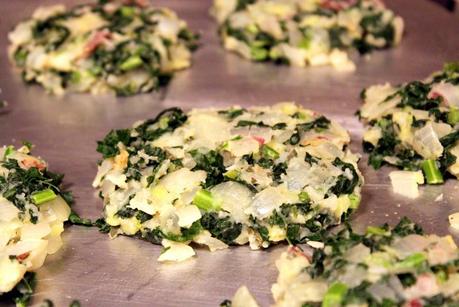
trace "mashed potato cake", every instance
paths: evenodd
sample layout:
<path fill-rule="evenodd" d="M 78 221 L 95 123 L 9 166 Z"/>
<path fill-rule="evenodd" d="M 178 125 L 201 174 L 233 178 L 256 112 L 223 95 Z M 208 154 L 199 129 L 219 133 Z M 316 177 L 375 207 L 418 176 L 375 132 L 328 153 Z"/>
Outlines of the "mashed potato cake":
<path fill-rule="evenodd" d="M 402 19 L 384 6 L 383 2 L 379 0 L 214 0 L 214 4 L 211 10 L 219 25 L 219 32 L 225 48 L 253 61 L 269 61 L 302 67 L 306 66 L 331 65 L 339 70 L 351 71 L 355 69 L 355 65 L 349 58 L 349 51 L 355 49 L 362 54 L 378 49 L 388 48 L 399 44 L 402 36 L 404 24 Z"/>
<path fill-rule="evenodd" d="M 42 267 L 47 255 L 56 253 L 62 245 L 61 235 L 64 230 L 64 223 L 68 220 L 71 213 L 70 204 L 72 199 L 70 194 L 61 190 L 62 175 L 49 172 L 45 161 L 29 154 L 29 147 L 25 146 L 19 149 L 9 146 L 0 148 L 0 297 L 5 296 L 14 298 L 18 306 L 26 306 L 30 298 L 35 284 L 33 272 Z"/>
<path fill-rule="evenodd" d="M 393 229 L 386 224 L 380 227 L 369 226 L 365 234 L 356 233 L 349 227 L 335 234 L 326 234 L 321 246 L 315 249 L 307 248 L 291 247 L 275 262 L 279 272 L 277 282 L 271 287 L 276 307 L 293 307 L 316 306 L 330 307 L 341 306 L 456 306 L 459 301 L 459 250 L 451 236 L 441 237 L 433 234 L 427 235 L 423 233 L 421 228 L 404 217 Z M 246 287 L 242 287 L 231 301 L 224 301 L 221 306 L 228 307 L 254 307 L 258 306 Z"/>
<path fill-rule="evenodd" d="M 449 176 L 459 177 L 459 129 L 459 63 L 445 64 L 444 69 L 433 74 L 425 80 L 410 82 L 395 86 L 388 83 L 369 87 L 362 92 L 361 96 L 364 102 L 358 114 L 367 127 L 363 137 L 363 147 L 369 154 L 369 164 L 378 169 L 385 164 L 393 165 L 405 171 L 394 172 L 392 176 L 400 190 L 409 190 L 410 186 L 425 182 L 429 184 L 441 184 Z M 416 196 L 415 190 L 411 195 Z"/>
<path fill-rule="evenodd" d="M 104 155 L 93 185 L 99 189 L 105 205 L 104 212 L 105 220 L 111 227 L 111 236 L 121 234 L 135 236 L 165 246 L 159 261 L 180 261 L 195 255 L 190 243 L 206 245 L 212 250 L 222 249 L 232 245 L 250 244 L 253 249 L 266 248 L 272 243 L 286 240 L 292 243 L 305 242 L 314 239 L 318 232 L 342 221 L 359 205 L 361 187 L 363 179 L 357 167 L 358 157 L 347 149 L 350 139 L 348 133 L 337 123 L 292 103 L 282 103 L 269 107 L 210 109 L 193 109 L 188 114 L 177 108 L 165 110 L 155 118 L 136 123 L 133 128 L 111 131 L 98 145 L 98 151 Z"/>
<path fill-rule="evenodd" d="M 158 8 L 148 5 L 146 1 L 101 1 L 97 4 L 82 5 L 67 9 L 63 4 L 37 8 L 30 19 L 20 22 L 9 35 L 9 54 L 12 61 L 22 72 L 23 80 L 28 83 L 38 83 L 52 94 L 62 94 L 67 91 L 76 92 L 89 92 L 93 94 L 112 93 L 123 96 L 147 92 L 155 89 L 166 82 L 175 71 L 189 67 L 191 63 L 191 52 L 196 46 L 197 36 L 189 30 L 185 21 L 178 18 L 174 12 L 166 8 Z"/>

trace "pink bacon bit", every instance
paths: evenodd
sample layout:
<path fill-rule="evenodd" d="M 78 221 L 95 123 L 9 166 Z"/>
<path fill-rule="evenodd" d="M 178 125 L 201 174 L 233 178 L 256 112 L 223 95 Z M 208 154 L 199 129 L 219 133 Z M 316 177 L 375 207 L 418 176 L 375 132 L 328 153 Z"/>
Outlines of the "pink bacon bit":
<path fill-rule="evenodd" d="M 111 33 L 108 29 L 105 29 L 98 31 L 93 34 L 91 39 L 88 42 L 84 48 L 81 58 L 86 58 L 90 56 L 97 48 L 99 46 L 103 44 L 108 42 L 111 37 Z"/>
<path fill-rule="evenodd" d="M 263 145 L 265 143 L 265 139 L 263 137 L 257 136 L 253 136 L 251 137 L 259 143 L 259 145 Z"/>
<path fill-rule="evenodd" d="M 418 298 L 425 296 L 432 296 L 438 294 L 439 288 L 435 275 L 429 273 L 425 273 L 418 276 L 416 283 L 405 290 L 407 297 L 413 298 L 408 302 L 411 303 L 407 306 L 414 307 L 422 307 L 422 302 Z"/>
<path fill-rule="evenodd" d="M 295 246 L 289 246 L 288 251 L 288 253 L 305 258 L 309 262 L 313 261 L 312 260 L 312 256 L 307 254 L 300 249 L 299 247 Z"/>
<path fill-rule="evenodd" d="M 432 87 L 430 91 L 427 96 L 430 100 L 431 99 L 441 98 L 443 103 L 450 106 L 455 106 L 455 107 L 459 106 L 459 90 L 457 86 L 450 83 L 441 82 L 434 85 Z"/>
<path fill-rule="evenodd" d="M 409 301 L 407 305 L 409 305 L 406 307 L 421 307 L 423 306 L 422 302 L 418 299 L 413 299 Z"/>
<path fill-rule="evenodd" d="M 323 0 L 320 5 L 322 8 L 332 10 L 337 12 L 348 8 L 356 4 L 357 2 L 357 0 Z"/>
<path fill-rule="evenodd" d="M 435 99 L 443 96 L 440 93 L 431 91 L 432 92 L 428 93 L 428 97 L 427 98 L 431 99 Z"/>
<path fill-rule="evenodd" d="M 28 258 L 30 254 L 31 253 L 27 252 L 16 256 L 16 259 L 20 262 L 21 262 Z"/>
<path fill-rule="evenodd" d="M 35 158 L 29 157 L 24 159 L 21 162 L 21 168 L 28 170 L 28 169 L 32 168 L 36 168 L 41 171 L 42 171 L 46 168 L 46 164 L 43 162 Z"/>

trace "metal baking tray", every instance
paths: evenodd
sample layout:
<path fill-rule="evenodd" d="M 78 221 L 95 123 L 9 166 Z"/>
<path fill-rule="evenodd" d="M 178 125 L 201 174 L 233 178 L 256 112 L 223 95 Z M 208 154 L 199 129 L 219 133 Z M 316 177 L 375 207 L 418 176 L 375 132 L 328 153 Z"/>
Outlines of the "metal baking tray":
<path fill-rule="evenodd" d="M 280 101 L 295 101 L 341 122 L 352 134 L 352 149 L 361 153 L 362 126 L 353 114 L 360 105 L 359 92 L 363 87 L 388 81 L 396 83 L 423 78 L 442 66 L 442 62 L 459 59 L 459 18 L 427 0 L 391 0 L 386 3 L 406 20 L 406 35 L 400 47 L 385 51 L 375 52 L 369 57 L 355 57 L 358 69 L 353 73 L 339 73 L 328 67 L 305 69 L 252 63 L 225 51 L 220 47 L 215 25 L 208 12 L 212 0 L 154 0 L 154 5 L 171 7 L 202 35 L 202 45 L 195 54 L 192 68 L 177 74 L 168 87 L 154 93 L 126 98 L 117 98 L 110 96 L 96 97 L 80 94 L 57 97 L 49 96 L 39 86 L 27 86 L 22 83 L 19 75 L 7 62 L 7 32 L 19 21 L 29 16 L 38 4 L 36 0 L 2 0 L 0 7 L 0 98 L 10 101 L 7 109 L 0 112 L 0 144 L 17 144 L 26 139 L 37 145 L 34 152 L 47 160 L 52 170 L 66 174 L 65 181 L 74 193 L 76 199 L 75 210 L 85 217 L 99 218 L 103 205 L 91 185 L 100 156 L 95 150 L 96 144 L 110 129 L 128 127 L 135 121 L 153 116 L 164 108 L 174 106 L 185 108 L 213 106 L 220 107 L 236 104 L 244 106 L 271 104 Z M 272 302 L 270 288 L 278 275 L 274 261 L 285 248 L 285 243 L 263 251 L 252 251 L 246 246 L 211 253 L 205 248 L 198 249 L 197 258 L 178 264 L 160 264 L 155 261 L 162 248 L 139 240 L 123 237 L 112 240 L 95 229 L 74 226 L 67 228 L 63 236 L 64 246 L 60 252 L 47 258 L 46 265 L 38 271 L 38 286 L 32 302 L 38 306 L 46 298 L 53 300 L 56 306 L 66 306 L 74 299 L 79 299 L 83 306 L 217 306 L 224 298 L 230 298 L 241 283 L 248 286 L 262 306 L 269 306 Z M 458 182 L 450 179 L 445 185 L 422 187 L 422 197 L 414 201 L 392 194 L 388 176 L 389 166 L 377 172 L 367 167 L 364 155 L 359 165 L 365 176 L 362 205 L 352 219 L 354 225 L 361 229 L 369 224 L 396 223 L 400 217 L 406 215 L 422 225 L 428 231 L 444 235 L 449 233 L 447 215 L 459 211 Z M 40 1 L 40 5 L 56 3 L 48 0 Z M 87 2 L 74 0 L 65 2 L 71 4 Z M 444 194 L 442 201 L 435 201 L 440 194 Z"/>

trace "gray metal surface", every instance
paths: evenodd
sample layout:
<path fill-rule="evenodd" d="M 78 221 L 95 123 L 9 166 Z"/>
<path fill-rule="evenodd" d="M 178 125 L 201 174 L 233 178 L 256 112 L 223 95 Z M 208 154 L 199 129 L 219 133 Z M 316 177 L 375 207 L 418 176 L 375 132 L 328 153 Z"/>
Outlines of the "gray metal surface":
<path fill-rule="evenodd" d="M 354 151 L 361 151 L 360 142 L 362 127 L 353 115 L 360 104 L 358 94 L 364 86 L 387 81 L 395 83 L 422 78 L 440 67 L 444 61 L 459 59 L 459 19 L 429 1 L 415 0 L 393 0 L 386 2 L 406 20 L 407 33 L 400 48 L 373 53 L 370 58 L 356 58 L 358 70 L 354 73 L 339 73 L 330 68 L 303 69 L 251 63 L 225 51 L 219 46 L 215 25 L 207 13 L 211 0 L 173 0 L 153 1 L 158 5 L 164 5 L 176 10 L 196 30 L 201 30 L 203 46 L 195 53 L 193 68 L 177 74 L 167 89 L 151 94 L 120 99 L 112 97 L 93 97 L 86 95 L 49 96 L 38 86 L 25 86 L 6 60 L 7 32 L 15 23 L 29 15 L 37 4 L 36 0 L 1 0 L 0 15 L 0 97 L 8 100 L 10 104 L 6 111 L 0 111 L 0 144 L 18 143 L 26 139 L 37 145 L 35 151 L 49 162 L 52 170 L 66 173 L 66 182 L 76 195 L 75 210 L 85 217 L 99 217 L 103 205 L 90 185 L 94 175 L 99 157 L 95 150 L 97 140 L 102 138 L 110 129 L 130 126 L 134 121 L 153 116 L 163 108 L 177 106 L 185 108 L 239 104 L 244 106 L 268 104 L 279 101 L 295 101 L 341 122 L 352 134 Z M 285 248 L 285 244 L 265 251 L 250 251 L 248 247 L 239 247 L 211 254 L 205 249 L 198 249 L 198 257 L 184 263 L 172 265 L 162 265 L 155 262 L 161 247 L 123 236 L 113 240 L 91 228 L 68 227 L 64 235 L 65 247 L 57 254 L 48 258 L 44 267 L 38 271 L 39 284 L 33 302 L 38 305 L 45 298 L 51 298 L 57 306 L 67 306 L 72 299 L 79 299 L 84 306 L 216 306 L 225 298 L 229 298 L 241 284 L 246 284 L 264 307 L 271 303 L 270 286 L 278 276 L 273 262 Z M 367 167 L 365 157 L 360 164 L 366 179 L 361 207 L 352 219 L 360 229 L 369 224 L 388 222 L 394 225 L 401 216 L 406 215 L 423 225 L 427 231 L 445 234 L 449 233 L 447 217 L 450 213 L 459 211 L 458 183 L 450 179 L 445 185 L 424 187 L 420 198 L 413 202 L 392 194 L 387 175 L 390 167 L 377 172 Z M 443 201 L 434 201 L 440 194 L 444 194 Z M 55 1 L 40 1 L 40 4 L 49 4 Z M 85 1 L 66 1 L 72 3 Z"/>

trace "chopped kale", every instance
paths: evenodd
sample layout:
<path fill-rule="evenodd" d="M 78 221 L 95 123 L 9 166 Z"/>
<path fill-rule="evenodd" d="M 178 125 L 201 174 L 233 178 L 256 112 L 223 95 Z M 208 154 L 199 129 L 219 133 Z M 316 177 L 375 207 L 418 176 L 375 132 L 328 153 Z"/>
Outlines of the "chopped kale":
<path fill-rule="evenodd" d="M 448 112 L 442 112 L 437 106 L 436 108 L 432 108 L 428 111 L 429 113 L 429 115 L 433 115 L 434 116 L 436 121 L 439 122 L 448 122 Z"/>
<path fill-rule="evenodd" d="M 334 26 L 329 29 L 328 30 L 330 41 L 330 47 L 332 48 L 336 48 L 341 49 L 345 48 L 345 45 L 342 40 L 342 35 L 346 33 L 346 28 L 345 28 L 341 26 Z"/>
<path fill-rule="evenodd" d="M 450 74 L 459 73 L 459 62 L 449 62 L 444 64 L 443 71 L 448 74 Z"/>
<path fill-rule="evenodd" d="M 183 125 L 187 118 L 183 111 L 177 108 L 171 108 L 163 111 L 154 118 L 146 121 L 134 129 L 137 135 L 136 137 L 131 137 L 131 133 L 130 129 L 112 130 L 102 141 L 98 141 L 97 151 L 103 154 L 103 158 L 108 158 L 116 156 L 119 152 L 118 144 L 121 143 L 126 146 L 130 146 L 132 142 L 139 138 L 144 141 L 152 141 L 158 138 L 167 132 L 171 132 L 180 126 Z M 159 156 L 158 149 L 148 146 L 145 146 L 146 153 L 155 156 Z"/>
<path fill-rule="evenodd" d="M 299 224 L 288 224 L 286 234 L 287 240 L 289 243 L 294 245 L 299 243 L 302 241 L 300 235 L 300 228 L 301 228 Z"/>
<path fill-rule="evenodd" d="M 274 164 L 274 162 L 273 160 L 268 158 L 262 157 L 257 162 L 258 165 L 262 167 L 267 169 L 271 168 Z"/>
<path fill-rule="evenodd" d="M 205 154 L 202 153 L 197 150 L 194 150 L 190 152 L 197 165 L 191 170 L 202 170 L 206 171 L 207 175 L 205 183 L 203 185 L 204 188 L 208 188 L 216 185 L 224 181 L 224 175 L 223 175 L 226 171 L 225 167 L 223 163 L 223 157 L 216 151 L 212 150 Z"/>
<path fill-rule="evenodd" d="M 154 244 L 161 244 L 162 240 L 165 239 L 178 242 L 185 242 L 191 240 L 202 231 L 203 227 L 201 225 L 200 221 L 196 221 L 188 228 L 181 228 L 180 234 L 173 234 L 169 233 L 169 234 L 163 232 L 159 227 L 154 229 L 145 229 L 141 232 L 137 233 L 137 237 L 147 241 Z"/>
<path fill-rule="evenodd" d="M 255 217 L 251 215 L 249 219 L 250 219 L 251 224 L 252 228 L 258 232 L 262 240 L 268 242 L 269 240 L 269 232 L 268 228 L 260 223 Z"/>
<path fill-rule="evenodd" d="M 262 224 L 266 223 L 271 226 L 278 226 L 286 231 L 287 241 L 291 244 L 295 244 L 302 243 L 309 236 L 301 237 L 302 229 L 306 228 L 309 229 L 309 225 L 313 220 L 309 220 L 307 224 L 299 224 L 294 222 L 299 214 L 306 216 L 312 212 L 311 205 L 308 201 L 303 203 L 291 204 L 283 204 L 278 210 L 274 210 L 272 214 L 261 222 L 256 219 L 252 216 L 251 218 L 251 222 L 254 227 L 259 233 L 263 240 L 268 241 L 269 237 L 268 228 Z M 315 232 L 322 228 L 320 224 L 316 229 L 310 231 Z"/>
<path fill-rule="evenodd" d="M 20 211 L 24 212 L 25 208 L 24 200 L 15 196 L 23 193 L 30 203 L 34 203 L 31 198 L 33 192 L 40 191 L 47 189 L 51 189 L 56 194 L 61 196 L 68 201 L 72 199 L 70 192 L 66 192 L 61 189 L 61 187 L 64 175 L 55 173 L 45 170 L 40 170 L 36 167 L 32 167 L 26 170 L 20 167 L 17 160 L 5 158 L 7 159 L 0 164 L 9 171 L 6 176 L 0 176 L 0 192 L 3 196 L 14 204 Z"/>
<path fill-rule="evenodd" d="M 97 227 L 101 233 L 108 233 L 112 227 L 108 224 L 107 224 L 104 218 L 100 218 L 93 222 L 91 219 L 85 218 L 81 218 L 78 214 L 73 211 L 72 211 L 69 217 L 69 222 L 74 225 L 76 225 L 88 227 Z"/>
<path fill-rule="evenodd" d="M 288 165 L 284 162 L 282 162 L 273 166 L 272 170 L 273 178 L 274 182 L 281 183 L 282 180 L 281 175 L 286 173 Z"/>
<path fill-rule="evenodd" d="M 274 124 L 272 127 L 273 130 L 284 130 L 287 126 L 287 124 L 282 122 L 280 123 Z"/>
<path fill-rule="evenodd" d="M 408 218 L 404 217 L 400 221 L 391 231 L 387 224 L 380 227 L 381 231 L 367 231 L 367 233 L 361 235 L 353 232 L 352 228 L 348 225 L 336 234 L 326 234 L 323 239 L 325 246 L 331 247 L 331 253 L 325 253 L 323 249 L 316 249 L 313 254 L 311 266 L 307 270 L 308 274 L 313 278 L 323 277 L 327 278 L 331 276 L 334 270 L 343 265 L 343 255 L 348 249 L 360 243 L 370 248 L 372 252 L 384 251 L 388 244 L 391 244 L 395 237 L 404 237 L 413 234 L 422 234 L 422 229 L 418 225 L 411 222 Z"/>
<path fill-rule="evenodd" d="M 80 307 L 81 305 L 81 304 L 78 300 L 74 300 L 70 303 L 69 307 Z"/>
<path fill-rule="evenodd" d="M 457 157 L 447 150 L 444 150 L 443 154 L 440 158 L 439 160 L 440 166 L 440 170 L 442 174 L 446 174 L 447 173 L 447 169 L 457 161 Z"/>
<path fill-rule="evenodd" d="M 89 227 L 93 226 L 93 222 L 89 219 L 85 218 L 81 218 L 76 212 L 72 211 L 69 217 L 69 222 L 74 225 L 86 226 Z"/>
<path fill-rule="evenodd" d="M 397 276 L 404 288 L 410 287 L 416 283 L 416 277 L 411 273 L 400 273 L 402 274 L 398 274 Z"/>
<path fill-rule="evenodd" d="M 445 306 L 455 306 L 455 303 L 457 306 L 457 302 L 452 301 L 451 298 L 446 298 L 445 295 L 441 293 L 431 297 L 423 298 L 424 302 L 424 305 L 422 305 L 428 307 Z"/>
<path fill-rule="evenodd" d="M 26 63 L 27 58 L 29 54 L 29 51 L 26 49 L 22 47 L 20 47 L 15 51 L 14 56 L 14 58 L 15 62 L 18 67 L 23 67 Z"/>
<path fill-rule="evenodd" d="M 246 120 L 240 120 L 235 127 L 249 127 L 253 126 L 262 127 L 270 127 L 270 126 L 263 123 L 262 121 L 258 122 Z"/>
<path fill-rule="evenodd" d="M 162 231 L 158 228 L 154 228 L 156 229 L 144 229 L 140 234 L 139 232 L 138 237 L 151 243 L 155 244 L 160 245 L 165 236 Z"/>
<path fill-rule="evenodd" d="M 140 158 L 137 162 L 134 163 L 129 159 L 126 172 L 125 172 L 128 179 L 140 180 L 141 176 L 141 169 L 148 167 L 152 167 L 151 173 L 147 180 L 149 186 L 154 182 L 158 170 L 161 166 L 164 161 L 167 157 L 167 153 L 162 149 L 158 147 L 153 147 L 149 144 L 142 145 L 140 144 L 136 144 L 129 148 L 129 154 L 134 155 L 142 149 L 147 155 L 151 157 L 147 162 L 144 158 Z M 182 163 L 178 159 L 170 162 L 175 166 L 179 163 Z"/>
<path fill-rule="evenodd" d="M 457 130 L 441 138 L 440 141 L 442 145 L 445 149 L 449 149 L 454 146 L 458 142 L 459 138 L 459 130 Z"/>
<path fill-rule="evenodd" d="M 242 224 L 231 221 L 230 217 L 220 218 L 216 212 L 208 212 L 203 215 L 201 219 L 201 223 L 202 227 L 210 232 L 213 236 L 227 244 L 232 244 L 235 239 L 241 234 L 242 228 Z"/>
<path fill-rule="evenodd" d="M 122 129 L 120 130 L 114 130 L 110 131 L 108 135 L 101 141 L 97 141 L 97 152 L 101 153 L 104 159 L 107 158 L 113 157 L 119 154 L 119 150 L 118 145 L 120 143 L 125 144 L 123 145 L 128 146 L 131 138 L 129 129 Z"/>
<path fill-rule="evenodd" d="M 301 137 L 298 131 L 299 130 L 295 130 L 294 132 L 289 139 L 290 146 L 291 145 L 297 145 L 300 141 Z"/>
<path fill-rule="evenodd" d="M 231 108 L 232 109 L 218 111 L 218 114 L 224 115 L 227 119 L 231 121 L 236 118 L 242 115 L 242 114 L 247 111 L 245 109 L 241 109 Z"/>
<path fill-rule="evenodd" d="M 165 110 L 161 112 L 154 118 L 146 121 L 134 129 L 139 135 L 139 137 L 144 141 L 152 141 L 157 139 L 164 134 L 168 132 L 173 132 L 177 128 L 183 125 L 187 121 L 187 116 L 181 109 L 177 108 L 171 108 Z"/>
<path fill-rule="evenodd" d="M 359 95 L 359 96 L 361 100 L 365 100 L 366 98 L 366 93 L 367 89 L 365 88 L 363 89 L 362 89 Z"/>
<path fill-rule="evenodd" d="M 399 222 L 393 229 L 392 232 L 397 235 L 403 237 L 412 234 L 418 234 L 420 235 L 424 233 L 422 228 L 417 224 L 413 223 L 409 218 L 405 217 L 403 217 Z"/>
<path fill-rule="evenodd" d="M 203 228 L 200 221 L 196 221 L 188 228 L 181 228 L 181 232 L 180 235 L 172 234 L 165 234 L 164 236 L 166 239 L 178 242 L 184 242 L 192 240 L 193 238 L 201 232 Z"/>
<path fill-rule="evenodd" d="M 310 278 L 316 278 L 320 276 L 324 273 L 325 268 L 324 267 L 325 254 L 323 250 L 321 249 L 316 249 L 313 254 L 311 266 L 307 269 L 308 274 L 312 277 Z"/>
<path fill-rule="evenodd" d="M 286 224 L 285 217 L 281 215 L 278 211 L 274 211 L 272 215 L 268 218 L 268 224 L 271 225 L 276 225 L 282 227 Z"/>
<path fill-rule="evenodd" d="M 412 127 L 415 128 L 421 128 L 425 126 L 427 122 L 427 120 L 420 119 L 420 120 L 413 119 Z"/>
<path fill-rule="evenodd" d="M 131 208 L 126 205 L 117 211 L 115 215 L 123 219 L 131 218 L 132 217 L 137 213 L 137 209 L 135 209 Z"/>
<path fill-rule="evenodd" d="M 52 51 L 56 50 L 69 38 L 70 34 L 70 30 L 66 27 L 62 25 L 55 22 L 57 18 L 52 16 L 51 18 L 41 21 L 37 22 L 35 26 L 32 31 L 34 39 L 36 39 L 39 44 L 44 46 L 47 51 Z"/>
<path fill-rule="evenodd" d="M 249 39 L 248 36 L 243 30 L 231 27 L 229 21 L 226 21 L 225 24 L 224 30 L 222 30 L 223 28 L 220 29 L 220 31 L 224 31 L 228 34 L 227 35 L 231 36 L 240 41 L 244 42 L 249 43 Z"/>
<path fill-rule="evenodd" d="M 136 219 L 139 220 L 140 223 L 143 223 L 151 219 L 152 219 L 153 216 L 149 214 L 139 210 L 138 211 L 136 215 Z"/>
<path fill-rule="evenodd" d="M 99 218 L 93 223 L 93 227 L 94 226 L 98 228 L 100 232 L 104 233 L 108 233 L 111 229 L 111 226 L 107 223 L 106 223 L 105 219 L 101 218 Z"/>
<path fill-rule="evenodd" d="M 183 28 L 178 34 L 178 38 L 184 41 L 189 49 L 192 51 L 194 51 L 199 47 L 198 42 L 200 35 L 199 33 L 194 33 L 188 29 L 187 28 Z"/>
<path fill-rule="evenodd" d="M 356 172 L 355 168 L 352 164 L 343 162 L 341 159 L 337 158 L 333 161 L 333 165 L 340 168 L 344 172 L 349 169 L 349 174 L 343 174 L 339 175 L 335 184 L 331 189 L 330 187 L 330 192 L 339 196 L 343 194 L 352 194 L 354 190 L 360 179 L 357 172 Z"/>
<path fill-rule="evenodd" d="M 109 15 L 105 14 L 105 15 L 110 23 L 109 30 L 115 32 L 123 33 L 123 28 L 124 28 L 130 24 L 134 19 L 134 8 L 129 6 L 121 6 L 111 15 Z"/>
<path fill-rule="evenodd" d="M 226 300 L 228 299 L 225 300 L 220 303 L 220 307 L 232 307 L 232 301 L 230 300 Z"/>
<path fill-rule="evenodd" d="M 253 156 L 253 154 L 245 154 L 247 155 L 243 155 L 242 158 L 244 160 L 250 165 L 254 165 L 256 161 L 255 160 Z"/>
<path fill-rule="evenodd" d="M 428 98 L 428 94 L 431 89 L 431 85 L 418 81 L 414 81 L 407 84 L 396 93 L 401 97 L 401 102 L 396 106 L 402 108 L 408 106 L 412 107 L 415 109 L 425 110 L 429 110 L 438 107 L 441 101 L 437 98 Z"/>
<path fill-rule="evenodd" d="M 377 48 L 386 48 L 391 45 L 394 39 L 395 33 L 394 27 L 391 23 L 387 23 L 383 20 L 382 16 L 382 12 L 376 12 L 376 13 L 364 15 L 360 22 L 360 27 L 361 25 L 363 31 L 362 36 L 354 40 L 353 43 L 354 47 L 358 50 L 360 54 L 365 54 Z M 368 38 L 370 36 L 377 38 L 383 38 L 385 42 L 384 46 L 376 46 L 369 41 Z"/>
<path fill-rule="evenodd" d="M 297 126 L 297 130 L 305 132 L 314 129 L 317 131 L 322 131 L 320 130 L 328 129 L 330 124 L 330 120 L 323 116 L 321 116 L 316 119 L 310 122 L 299 124 Z"/>
<path fill-rule="evenodd" d="M 304 158 L 305 162 L 306 162 L 311 165 L 313 164 L 317 164 L 319 162 L 320 158 L 312 156 L 311 154 L 307 153 L 305 155 L 305 160 Z"/>
<path fill-rule="evenodd" d="M 369 159 L 368 163 L 374 167 L 372 168 L 378 169 L 385 163 L 383 159 L 386 156 L 391 156 L 395 151 L 395 147 L 401 142 L 397 139 L 393 122 L 391 116 L 387 117 L 382 119 L 377 122 L 377 125 L 381 128 L 382 132 L 382 137 L 378 141 L 376 147 L 370 146 L 368 142 L 366 148 L 370 152 Z"/>

